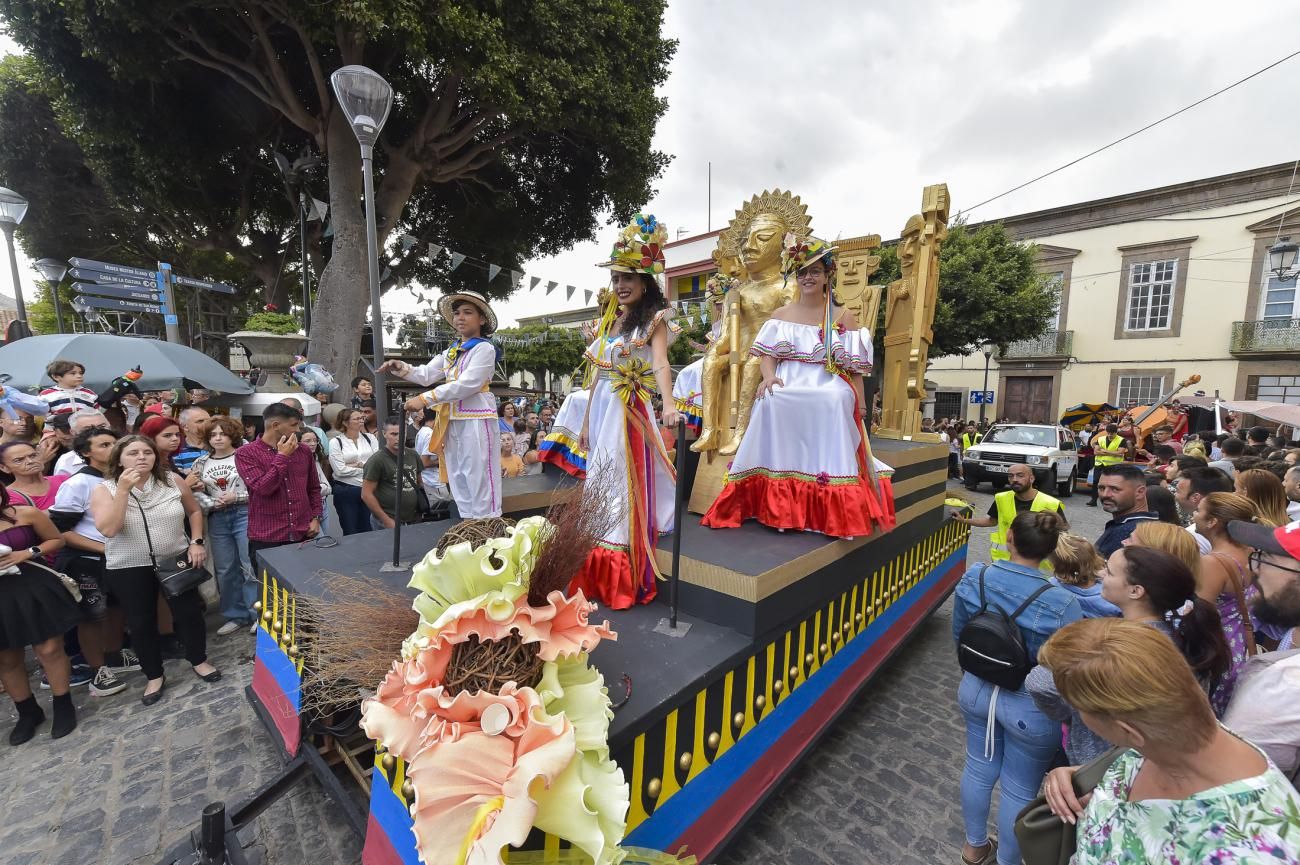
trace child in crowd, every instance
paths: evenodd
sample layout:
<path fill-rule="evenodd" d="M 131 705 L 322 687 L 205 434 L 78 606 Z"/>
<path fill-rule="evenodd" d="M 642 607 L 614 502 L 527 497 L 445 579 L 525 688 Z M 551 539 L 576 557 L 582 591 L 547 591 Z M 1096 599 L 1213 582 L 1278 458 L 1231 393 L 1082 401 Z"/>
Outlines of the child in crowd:
<path fill-rule="evenodd" d="M 1119 608 L 1102 598 L 1099 575 L 1105 566 L 1105 562 L 1091 542 L 1078 535 L 1063 533 L 1059 538 L 1054 552 L 1050 558 L 1054 574 L 1050 581 L 1054 584 L 1069 591 L 1076 597 L 1085 618 L 1115 616 L 1121 615 Z"/>
<path fill-rule="evenodd" d="M 351 385 L 353 390 L 353 394 L 351 398 L 351 407 L 354 409 L 361 409 L 366 401 L 373 400 L 374 394 L 374 387 L 372 382 L 368 379 L 362 376 L 357 376 L 352 380 Z"/>
<path fill-rule="evenodd" d="M 500 437 L 502 476 L 508 478 L 522 476 L 525 472 L 525 467 L 522 457 L 515 452 L 515 437 L 514 433 L 501 432 Z"/>
<path fill-rule="evenodd" d="M 48 364 L 46 370 L 47 376 L 55 382 L 54 386 L 42 389 L 38 395 L 49 405 L 49 414 L 58 414 L 71 413 L 81 409 L 96 409 L 97 394 L 83 386 L 85 367 L 81 363 L 64 359 L 57 359 Z"/>

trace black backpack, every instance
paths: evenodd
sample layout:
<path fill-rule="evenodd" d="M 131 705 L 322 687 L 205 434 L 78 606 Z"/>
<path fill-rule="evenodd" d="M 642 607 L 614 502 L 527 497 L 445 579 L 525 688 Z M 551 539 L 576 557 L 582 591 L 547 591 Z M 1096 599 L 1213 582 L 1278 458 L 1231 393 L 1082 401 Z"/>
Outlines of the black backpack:
<path fill-rule="evenodd" d="M 1012 691 L 1018 691 L 1035 663 L 1030 657 L 1022 632 L 1015 622 L 1032 602 L 1053 586 L 1046 582 L 1009 615 L 996 606 L 990 607 L 985 598 L 984 576 L 987 566 L 979 574 L 980 608 L 968 621 L 958 636 L 958 659 L 960 668 L 987 682 Z"/>

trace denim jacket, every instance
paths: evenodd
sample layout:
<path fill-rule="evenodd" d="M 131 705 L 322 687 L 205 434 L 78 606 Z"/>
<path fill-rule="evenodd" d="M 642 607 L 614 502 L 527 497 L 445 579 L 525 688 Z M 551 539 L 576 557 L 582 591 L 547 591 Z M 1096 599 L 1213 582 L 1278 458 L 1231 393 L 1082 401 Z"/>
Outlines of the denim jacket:
<path fill-rule="evenodd" d="M 1009 615 L 1040 587 L 1048 582 L 1042 573 L 1034 569 L 1007 561 L 991 564 L 976 564 L 965 573 L 956 587 L 953 614 L 953 634 L 956 641 L 967 622 L 980 608 L 979 574 L 984 571 L 985 598 L 991 608 L 996 607 Z M 1067 589 L 1049 584 L 1050 588 L 1035 599 L 1020 615 L 1016 621 L 1023 635 L 1032 660 L 1036 663 L 1038 649 L 1053 633 L 1065 625 L 1084 618 L 1079 602 Z"/>

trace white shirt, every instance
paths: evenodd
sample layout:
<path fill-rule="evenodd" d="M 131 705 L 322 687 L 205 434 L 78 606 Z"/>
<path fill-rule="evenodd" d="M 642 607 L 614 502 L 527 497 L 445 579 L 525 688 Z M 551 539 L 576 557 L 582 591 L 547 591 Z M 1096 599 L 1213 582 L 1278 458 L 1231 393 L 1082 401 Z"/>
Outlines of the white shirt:
<path fill-rule="evenodd" d="M 1291 521 L 1295 521 L 1300 520 L 1300 501 L 1293 502 L 1288 502 L 1287 511 L 1289 517 Z"/>
<path fill-rule="evenodd" d="M 1247 659 L 1243 665 L 1230 703 L 1223 719 L 1225 725 L 1262 749 L 1284 774 L 1290 775 L 1300 763 L 1300 649 L 1260 654 Z"/>
<path fill-rule="evenodd" d="M 1195 530 L 1194 525 L 1190 525 L 1185 528 L 1191 535 L 1196 542 L 1201 556 L 1207 555 L 1211 552 L 1212 546 L 1209 540 Z"/>
<path fill-rule="evenodd" d="M 355 442 L 345 435 L 340 435 L 330 440 L 329 447 L 329 459 L 334 480 L 339 482 L 358 487 L 362 485 L 364 464 L 367 460 L 378 451 L 379 446 L 377 438 L 372 434 L 361 432 Z"/>
<path fill-rule="evenodd" d="M 410 368 L 403 378 L 420 385 L 430 385 L 445 379 L 445 383 L 433 388 L 433 396 L 436 403 L 450 403 L 452 420 L 473 420 L 497 417 L 497 401 L 495 395 L 483 389 L 491 380 L 495 370 L 496 349 L 489 341 L 476 345 L 467 352 L 460 352 L 455 362 L 448 365 L 447 351 L 432 359 L 428 364 Z"/>
<path fill-rule="evenodd" d="M 417 434 L 415 442 L 415 452 L 421 456 L 435 456 L 435 466 L 431 468 L 422 468 L 420 475 L 422 485 L 426 487 L 432 487 L 440 483 L 439 470 L 436 466 L 436 455 L 428 448 L 431 442 L 433 431 L 432 427 L 422 426 Z"/>
<path fill-rule="evenodd" d="M 59 488 L 50 510 L 81 515 L 80 521 L 70 530 L 89 540 L 104 543 L 106 539 L 99 531 L 89 511 L 91 494 L 95 488 L 102 484 L 104 479 L 100 476 L 83 473 L 77 473 L 64 482 Z M 81 550 L 73 550 L 77 553 L 85 553 Z"/>
<path fill-rule="evenodd" d="M 54 468 L 53 474 L 71 476 L 77 474 L 85 464 L 84 459 L 74 451 L 68 451 L 59 457 L 56 461 Z"/>

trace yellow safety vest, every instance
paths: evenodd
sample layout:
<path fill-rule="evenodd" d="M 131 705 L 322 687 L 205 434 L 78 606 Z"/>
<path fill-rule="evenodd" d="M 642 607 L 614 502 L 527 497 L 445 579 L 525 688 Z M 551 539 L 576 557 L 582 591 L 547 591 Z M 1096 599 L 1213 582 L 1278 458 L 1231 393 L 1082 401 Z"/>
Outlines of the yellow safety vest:
<path fill-rule="evenodd" d="M 1095 447 L 1107 450 L 1121 450 L 1125 440 L 1122 436 L 1116 435 L 1108 439 L 1102 439 L 1093 446 Z M 1107 456 L 1099 454 L 1095 456 L 1095 465 L 1100 466 L 1105 466 L 1119 463 L 1123 461 L 1123 457 L 1115 456 Z"/>
<path fill-rule="evenodd" d="M 990 540 L 990 555 L 993 561 L 1010 559 L 1007 544 L 1007 531 L 1017 515 L 1014 498 L 1016 494 L 1012 489 L 995 494 L 998 517 L 998 525 Z M 1061 505 L 1059 500 L 1039 490 L 1030 507 L 1031 512 L 1049 511 L 1054 513 L 1059 512 Z M 1045 560 L 1039 569 L 1049 573 L 1053 571 Z"/>
<path fill-rule="evenodd" d="M 963 452 L 981 441 L 982 436 L 978 433 L 974 434 L 973 441 L 970 433 L 963 433 L 961 439 Z"/>

